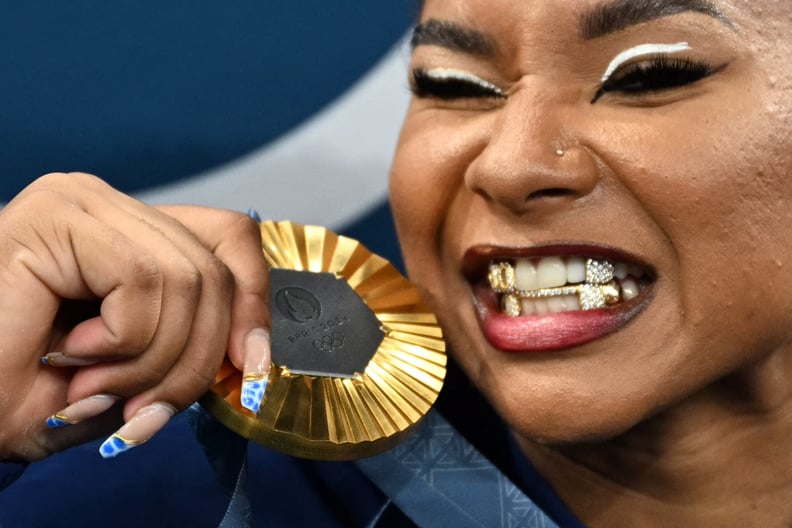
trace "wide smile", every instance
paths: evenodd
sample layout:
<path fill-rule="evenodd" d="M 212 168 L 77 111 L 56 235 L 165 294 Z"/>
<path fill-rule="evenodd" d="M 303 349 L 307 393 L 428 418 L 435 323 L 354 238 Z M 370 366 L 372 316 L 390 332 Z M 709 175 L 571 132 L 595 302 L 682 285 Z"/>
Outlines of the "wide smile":
<path fill-rule="evenodd" d="M 554 248 L 543 248 L 541 256 L 526 255 L 521 251 L 473 249 L 466 256 L 466 275 L 473 286 L 478 315 L 486 338 L 494 347 L 507 351 L 531 351 L 563 349 L 600 338 L 623 327 L 648 304 L 655 274 L 646 266 L 613 250 L 563 246 L 550 253 Z"/>
<path fill-rule="evenodd" d="M 489 264 L 488 281 L 492 289 L 500 295 L 500 306 L 503 313 L 513 317 L 603 308 L 636 298 L 650 282 L 648 273 L 639 266 L 597 258 L 551 256 L 537 259 L 520 258 L 513 261 L 494 261 Z"/>

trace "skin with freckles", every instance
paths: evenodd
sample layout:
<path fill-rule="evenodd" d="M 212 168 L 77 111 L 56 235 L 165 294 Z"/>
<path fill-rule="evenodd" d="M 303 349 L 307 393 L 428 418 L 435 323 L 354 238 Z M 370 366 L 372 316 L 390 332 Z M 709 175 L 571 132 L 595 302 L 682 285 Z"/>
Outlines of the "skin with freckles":
<path fill-rule="evenodd" d="M 630 518 L 630 526 L 788 526 L 792 519 L 792 456 L 786 448 L 792 427 L 792 172 L 792 8 L 786 0 L 687 2 L 662 2 L 669 10 L 639 17 L 615 8 L 617 24 L 590 24 L 597 6 L 626 4 L 597 1 L 428 0 L 424 4 L 410 67 L 414 92 L 392 168 L 391 199 L 408 272 L 438 313 L 458 363 L 514 431 L 524 451 L 581 519 L 592 526 L 616 526 Z M 653 277 L 635 314 L 582 344 L 529 353 L 506 353 L 490 332 L 493 308 L 483 296 L 480 277 L 464 267 L 467 255 L 495 254 L 505 259 L 557 252 L 570 244 L 581 252 L 601 252 L 641 265 Z M 639 45 L 684 43 L 687 49 L 635 57 L 623 63 L 603 82 L 603 74 L 616 56 Z M 456 82 L 433 75 L 432 71 L 462 71 Z"/>

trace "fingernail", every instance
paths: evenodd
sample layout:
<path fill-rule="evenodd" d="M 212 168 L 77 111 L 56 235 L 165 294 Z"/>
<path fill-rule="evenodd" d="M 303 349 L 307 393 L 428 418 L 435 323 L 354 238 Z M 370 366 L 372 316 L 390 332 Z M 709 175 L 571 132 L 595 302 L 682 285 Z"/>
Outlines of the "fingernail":
<path fill-rule="evenodd" d="M 40 358 L 42 364 L 51 366 L 60 367 L 85 366 L 97 363 L 96 360 L 72 357 L 60 352 L 52 352 Z"/>
<path fill-rule="evenodd" d="M 246 213 L 246 214 L 254 220 L 259 223 L 262 221 L 260 216 L 258 212 L 254 209 L 253 208 L 249 208 Z"/>
<path fill-rule="evenodd" d="M 107 394 L 99 394 L 83 399 L 50 416 L 46 421 L 46 425 L 51 428 L 57 428 L 75 424 L 99 415 L 106 411 L 116 403 L 120 398 Z"/>
<path fill-rule="evenodd" d="M 258 413 L 267 385 L 271 362 L 270 333 L 260 328 L 252 330 L 246 337 L 244 342 L 245 350 L 245 361 L 243 373 L 243 380 L 240 401 L 242 406 L 255 414 Z"/>
<path fill-rule="evenodd" d="M 102 458 L 112 458 L 144 443 L 164 427 L 177 411 L 171 405 L 157 402 L 140 409 L 133 418 L 102 443 L 99 450 Z"/>

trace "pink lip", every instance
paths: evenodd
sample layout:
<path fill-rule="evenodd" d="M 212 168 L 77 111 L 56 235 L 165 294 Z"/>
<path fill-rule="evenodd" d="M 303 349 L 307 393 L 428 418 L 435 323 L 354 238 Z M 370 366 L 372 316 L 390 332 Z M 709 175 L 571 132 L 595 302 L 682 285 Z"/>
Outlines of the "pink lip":
<path fill-rule="evenodd" d="M 475 282 L 474 292 L 479 320 L 484 336 L 493 347 L 506 352 L 533 352 L 561 350 L 591 342 L 621 329 L 644 310 L 651 300 L 652 285 L 644 289 L 636 299 L 611 307 L 601 309 L 573 311 L 537 316 L 510 317 L 499 312 L 497 295 L 479 278 Z M 494 251 L 490 248 L 474 248 L 465 255 L 465 265 L 468 272 L 481 268 L 481 264 L 495 258 L 509 259 L 530 254 L 573 254 L 599 256 L 623 262 L 637 262 L 634 258 L 607 249 L 565 245 L 553 248 L 543 247 L 538 252 L 521 250 Z"/>
<path fill-rule="evenodd" d="M 484 299 L 495 296 L 489 290 L 485 292 L 478 291 L 476 296 L 479 303 L 479 315 L 481 327 L 485 337 L 492 346 L 505 352 L 534 352 L 560 350 L 587 343 L 617 331 L 623 327 L 639 314 L 648 303 L 648 295 L 642 295 L 633 301 L 608 308 L 565 312 L 540 316 L 531 316 L 511 317 L 498 312 L 495 308 L 497 300 L 489 301 Z"/>

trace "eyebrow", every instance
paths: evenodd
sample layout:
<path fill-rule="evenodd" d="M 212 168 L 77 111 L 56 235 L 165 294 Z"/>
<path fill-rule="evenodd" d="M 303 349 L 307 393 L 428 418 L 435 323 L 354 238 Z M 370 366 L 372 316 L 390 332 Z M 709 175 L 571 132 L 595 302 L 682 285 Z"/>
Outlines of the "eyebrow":
<path fill-rule="evenodd" d="M 670 16 L 688 12 L 705 14 L 719 21 L 732 28 L 734 27 L 731 21 L 710 2 L 706 0 L 617 0 L 601 4 L 595 7 L 583 16 L 581 20 L 579 30 L 582 37 L 587 40 L 595 39 L 627 28 L 631 26 Z"/>
<path fill-rule="evenodd" d="M 484 33 L 471 28 L 465 27 L 452 22 L 431 19 L 415 26 L 411 40 L 412 50 L 421 45 L 437 45 L 452 50 L 479 56 L 491 56 L 495 54 L 496 48 L 494 41 Z"/>
<path fill-rule="evenodd" d="M 711 17 L 734 29 L 733 23 L 708 0 L 614 0 L 596 6 L 582 16 L 579 26 L 579 32 L 583 39 L 592 40 L 642 23 L 683 13 L 700 13 Z M 495 41 L 486 33 L 453 22 L 434 19 L 418 24 L 414 27 L 410 43 L 412 49 L 422 45 L 436 45 L 455 51 L 486 57 L 495 55 L 497 48 Z"/>

